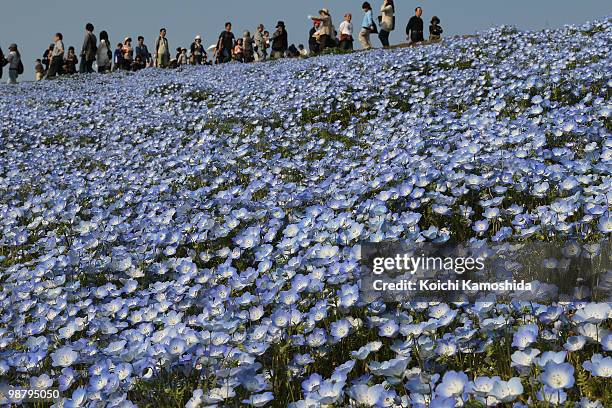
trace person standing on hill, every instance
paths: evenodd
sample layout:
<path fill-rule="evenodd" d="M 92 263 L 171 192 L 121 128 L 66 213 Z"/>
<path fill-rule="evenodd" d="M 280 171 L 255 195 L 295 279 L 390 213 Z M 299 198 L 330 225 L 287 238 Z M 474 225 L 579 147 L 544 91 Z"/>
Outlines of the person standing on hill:
<path fill-rule="evenodd" d="M 384 48 L 389 47 L 389 37 L 390 33 L 395 29 L 395 19 L 394 12 L 395 14 L 394 4 L 393 0 L 385 0 L 381 8 L 380 27 L 379 38 Z"/>
<path fill-rule="evenodd" d="M 170 50 L 168 41 L 166 37 L 167 31 L 164 27 L 160 29 L 160 34 L 155 44 L 155 58 L 157 67 L 163 68 L 167 68 L 169 66 L 170 58 Z"/>
<path fill-rule="evenodd" d="M 197 35 L 192 43 L 190 47 L 190 51 L 191 55 L 189 60 L 190 60 L 191 65 L 201 65 L 203 61 L 207 60 L 206 52 L 202 43 L 201 35 Z"/>
<path fill-rule="evenodd" d="M 96 59 L 97 53 L 97 37 L 93 34 L 94 28 L 93 24 L 87 22 L 85 29 L 85 34 L 84 41 L 82 46 L 80 55 L 81 59 L 79 70 L 80 73 L 93 73 L 93 63 Z"/>
<path fill-rule="evenodd" d="M 319 44 L 319 48 L 320 52 L 324 51 L 330 45 L 333 32 L 332 26 L 333 25 L 330 13 L 328 9 L 324 8 L 324 9 L 319 10 L 319 16 L 310 16 L 311 20 L 320 22 L 318 30 L 316 33 L 316 37 Z"/>
<path fill-rule="evenodd" d="M 5 57 L 1 48 L 0 49 L 0 79 L 1 79 L 3 75 L 3 70 L 5 65 L 6 66 L 8 64 L 8 60 Z"/>
<path fill-rule="evenodd" d="M 47 78 L 53 78 L 57 75 L 61 74 L 64 61 L 64 54 L 65 52 L 63 40 L 63 35 L 60 33 L 56 33 L 54 40 L 54 45 L 53 49 L 51 53 L 51 60 L 49 69 L 47 74 Z"/>
<path fill-rule="evenodd" d="M 362 9 L 364 12 L 364 17 L 362 23 L 361 30 L 359 34 L 359 41 L 363 48 L 367 50 L 373 47 L 371 43 L 370 38 L 371 33 L 376 33 L 377 29 L 373 17 L 372 12 L 372 8 L 369 2 L 364 2 L 362 5 Z"/>
<path fill-rule="evenodd" d="M 284 57 L 285 53 L 288 49 L 289 46 L 288 41 L 288 34 L 286 30 L 285 25 L 283 21 L 278 21 L 276 26 L 276 30 L 272 37 L 272 54 L 275 59 L 279 59 Z"/>
<path fill-rule="evenodd" d="M 96 57 L 98 68 L 98 72 L 100 73 L 111 72 L 112 61 L 113 57 L 110 45 L 108 34 L 106 31 L 100 31 L 100 42 L 97 50 Z"/>
<path fill-rule="evenodd" d="M 137 39 L 137 44 L 135 48 L 135 58 L 140 57 L 140 61 L 146 65 L 144 66 L 148 66 L 151 62 L 151 55 L 149 51 L 148 52 L 148 47 L 145 45 L 143 36 L 138 36 Z"/>
<path fill-rule="evenodd" d="M 71 47 L 68 48 L 68 52 L 65 58 L 64 63 L 64 67 L 63 67 L 65 75 L 72 75 L 77 73 L 77 69 L 76 67 L 79 62 L 78 57 L 77 59 L 75 48 L 71 46 Z"/>
<path fill-rule="evenodd" d="M 418 6 L 415 10 L 415 14 L 409 21 L 406 27 L 406 31 L 407 39 L 412 43 L 418 43 L 424 41 L 424 37 L 423 33 L 424 25 L 422 18 L 422 8 Z"/>
<path fill-rule="evenodd" d="M 7 58 L 9 69 L 9 75 L 8 84 L 17 84 L 17 79 L 19 75 L 23 74 L 24 68 L 21 60 L 21 56 L 19 52 L 16 44 L 11 44 L 9 47 L 9 53 Z"/>
<path fill-rule="evenodd" d="M 344 15 L 344 21 L 340 24 L 339 29 L 340 38 L 339 45 L 340 49 L 345 50 L 353 50 L 353 35 L 352 14 L 348 13 Z"/>
<path fill-rule="evenodd" d="M 430 35 L 429 40 L 432 42 L 437 42 L 441 40 L 441 34 L 443 33 L 443 29 L 440 25 L 440 20 L 437 16 L 433 16 L 431 22 L 430 21 L 429 31 Z"/>
<path fill-rule="evenodd" d="M 226 63 L 232 61 L 232 51 L 235 45 L 235 37 L 231 30 L 232 30 L 232 25 L 230 21 L 225 24 L 225 30 L 221 32 L 219 36 L 216 49 L 217 51 L 217 58 L 220 63 Z"/>
<path fill-rule="evenodd" d="M 264 25 L 260 23 L 255 34 L 254 39 L 257 55 L 259 60 L 262 61 L 267 58 L 267 46 L 266 41 L 264 37 Z"/>
<path fill-rule="evenodd" d="M 243 59 L 245 63 L 254 62 L 254 41 L 250 34 L 248 30 L 243 33 L 242 44 L 243 42 Z"/>

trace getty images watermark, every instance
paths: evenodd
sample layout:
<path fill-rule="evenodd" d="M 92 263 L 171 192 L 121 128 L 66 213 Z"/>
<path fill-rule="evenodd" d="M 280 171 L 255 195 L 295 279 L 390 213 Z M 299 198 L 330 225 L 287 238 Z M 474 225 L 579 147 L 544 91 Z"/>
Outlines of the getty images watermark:
<path fill-rule="evenodd" d="M 554 244 L 550 243 L 486 245 L 471 246 L 465 245 L 439 245 L 427 243 L 413 244 L 392 242 L 372 243 L 361 243 L 361 290 L 366 299 L 384 298 L 388 300 L 407 301 L 484 301 L 513 300 L 560 301 L 591 300 L 610 300 L 612 284 L 611 252 L 609 241 L 596 244 L 582 244 L 574 243 Z"/>

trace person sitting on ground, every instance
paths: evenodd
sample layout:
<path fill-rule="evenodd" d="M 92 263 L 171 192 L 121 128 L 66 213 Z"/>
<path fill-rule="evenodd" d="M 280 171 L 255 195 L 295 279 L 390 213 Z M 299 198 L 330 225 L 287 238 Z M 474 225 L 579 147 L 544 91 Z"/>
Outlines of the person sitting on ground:
<path fill-rule="evenodd" d="M 409 21 L 406 27 L 406 31 L 407 39 L 412 43 L 418 43 L 424 41 L 424 33 L 423 35 L 424 24 L 422 18 L 422 8 L 418 6 L 415 10 L 415 14 Z"/>
<path fill-rule="evenodd" d="M 35 64 L 35 81 L 39 81 L 43 79 L 45 74 L 45 70 L 41 59 L 36 59 Z"/>
<path fill-rule="evenodd" d="M 64 70 L 65 74 L 69 75 L 73 75 L 77 73 L 77 69 L 78 59 L 75 53 L 75 48 L 71 46 L 71 47 L 68 48 L 68 52 L 65 58 L 64 63 Z"/>
<path fill-rule="evenodd" d="M 249 31 L 244 31 L 242 40 L 243 54 L 243 59 L 245 63 L 254 62 L 254 41 L 251 36 Z"/>
<path fill-rule="evenodd" d="M 433 16 L 429 27 L 429 31 L 430 35 L 429 40 L 433 42 L 437 42 L 441 40 L 441 34 L 443 33 L 443 29 L 442 28 L 439 24 L 440 24 L 440 20 L 437 16 Z"/>
<path fill-rule="evenodd" d="M 135 58 L 133 64 L 132 62 L 131 70 L 134 72 L 136 72 L 145 68 L 146 68 L 146 63 L 143 61 L 142 56 L 141 54 L 137 54 Z"/>
<path fill-rule="evenodd" d="M 65 48 L 64 50 L 63 35 L 60 33 L 56 33 L 54 39 L 54 44 L 53 49 L 51 53 L 51 60 L 49 69 L 46 78 L 53 78 L 57 75 L 61 75 L 63 72 L 63 67 Z"/>
<path fill-rule="evenodd" d="M 299 44 L 298 46 L 298 50 L 301 57 L 305 58 L 306 57 L 309 55 L 308 50 L 306 50 L 303 44 Z"/>
<path fill-rule="evenodd" d="M 243 39 L 239 38 L 236 42 L 232 52 L 233 56 L 233 60 L 240 62 L 243 62 Z"/>
<path fill-rule="evenodd" d="M 118 43 L 114 52 L 113 59 L 114 68 L 114 72 L 120 69 L 124 69 L 125 65 L 123 55 L 123 45 L 122 43 Z"/>
<path fill-rule="evenodd" d="M 296 48 L 295 44 L 291 44 L 288 49 L 287 52 L 287 56 L 290 58 L 295 58 L 300 56 L 299 50 Z"/>

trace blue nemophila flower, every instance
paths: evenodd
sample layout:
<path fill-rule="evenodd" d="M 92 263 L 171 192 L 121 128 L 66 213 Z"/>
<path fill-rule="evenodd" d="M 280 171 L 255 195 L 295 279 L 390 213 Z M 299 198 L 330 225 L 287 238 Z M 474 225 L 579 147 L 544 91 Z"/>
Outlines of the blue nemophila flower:
<path fill-rule="evenodd" d="M 469 382 L 468 378 L 466 374 L 462 372 L 448 371 L 444 375 L 440 384 L 437 385 L 436 390 L 436 394 L 440 396 L 445 398 L 456 397 L 462 397 L 464 393 L 469 392 L 468 382 Z"/>
<path fill-rule="evenodd" d="M 558 363 L 551 361 L 545 365 L 544 371 L 541 375 L 541 382 L 552 389 L 564 389 L 571 388 L 574 383 L 574 367 L 568 363 Z"/>
<path fill-rule="evenodd" d="M 585 370 L 589 371 L 593 376 L 597 377 L 601 377 L 608 378 L 612 377 L 612 357 L 604 357 L 600 354 L 595 354 L 591 357 L 590 361 L 586 361 L 582 364 Z"/>

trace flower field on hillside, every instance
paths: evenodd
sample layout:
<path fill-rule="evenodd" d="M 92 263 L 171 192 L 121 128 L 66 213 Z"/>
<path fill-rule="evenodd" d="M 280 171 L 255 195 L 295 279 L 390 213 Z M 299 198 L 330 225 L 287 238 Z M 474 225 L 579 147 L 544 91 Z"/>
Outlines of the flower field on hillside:
<path fill-rule="evenodd" d="M 612 233 L 612 57 L 612 19 L 554 30 L 523 32 L 503 26 L 469 37 L 448 39 L 437 45 L 261 63 L 95 75 L 0 89 L 0 375 L 1 405 L 9 402 L 7 386 L 60 390 L 62 397 L 54 406 L 254 407 L 369 407 L 612 406 L 612 308 L 605 302 L 540 303 L 523 301 L 459 304 L 368 301 L 359 293 L 360 243 L 403 240 L 411 242 L 563 242 L 569 238 L 597 246 Z M 599 284 L 612 289 L 611 270 Z"/>

